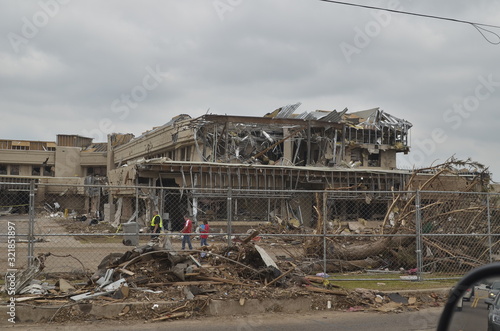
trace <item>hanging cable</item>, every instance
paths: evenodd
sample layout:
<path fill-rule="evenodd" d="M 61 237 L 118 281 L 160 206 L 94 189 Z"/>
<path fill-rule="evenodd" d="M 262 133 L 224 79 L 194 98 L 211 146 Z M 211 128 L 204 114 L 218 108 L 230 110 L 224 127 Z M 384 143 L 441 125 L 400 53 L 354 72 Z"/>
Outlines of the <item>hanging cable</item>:
<path fill-rule="evenodd" d="M 500 28 L 500 26 L 480 23 L 438 16 L 409 12 L 379 7 L 357 4 L 339 1 L 331 0 L 318 0 L 320 1 L 329 3 L 345 5 L 364 8 L 369 9 L 373 9 L 391 12 L 399 14 L 409 15 L 422 17 L 436 19 L 468 24 L 471 25 L 478 30 L 478 31 L 486 41 L 492 44 L 496 45 L 500 44 L 500 35 L 486 28 Z M 495 36 L 499 40 L 497 41 L 489 40 L 485 32 L 489 33 Z"/>

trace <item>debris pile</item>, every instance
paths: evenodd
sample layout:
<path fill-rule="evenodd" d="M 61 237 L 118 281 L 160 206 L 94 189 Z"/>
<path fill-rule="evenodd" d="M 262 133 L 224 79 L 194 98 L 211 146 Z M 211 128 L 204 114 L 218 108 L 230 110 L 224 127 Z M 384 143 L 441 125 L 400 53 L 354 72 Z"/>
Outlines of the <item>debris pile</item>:
<path fill-rule="evenodd" d="M 46 286 L 43 292 L 31 292 L 20 289 L 16 298 L 17 304 L 44 305 L 60 305 L 50 321 L 63 322 L 69 320 L 85 320 L 89 318 L 89 313 L 111 304 L 121 304 L 119 313 L 104 318 L 135 319 L 157 321 L 178 318 L 187 318 L 194 315 L 204 315 L 212 300 L 233 300 L 243 307 L 247 300 L 256 299 L 261 300 L 270 299 L 274 300 L 308 298 L 310 303 L 310 309 L 329 309 L 353 311 L 358 310 L 400 311 L 410 309 L 416 309 L 427 302 L 421 298 L 409 297 L 405 299 L 384 294 L 379 291 L 363 290 L 347 291 L 332 281 L 327 274 L 309 275 L 291 261 L 274 261 L 266 250 L 251 241 L 257 236 L 255 232 L 231 246 L 217 245 L 205 247 L 201 250 L 183 251 L 168 250 L 158 245 L 147 245 L 135 248 L 124 253 L 113 253 L 105 257 L 92 275 L 87 275 L 87 281 L 58 278 L 54 286 Z M 26 272 L 27 277 L 23 278 L 23 286 L 39 274 L 40 266 L 31 272 Z M 51 256 L 48 252 L 44 257 Z"/>
<path fill-rule="evenodd" d="M 317 221 L 315 233 L 324 233 L 324 227 L 329 233 L 338 236 L 327 237 L 325 250 L 322 237 L 310 238 L 304 243 L 305 255 L 311 257 L 320 257 L 326 250 L 328 261 L 327 272 L 343 272 L 357 270 L 384 269 L 388 268 L 394 270 L 416 268 L 416 258 L 414 253 L 415 237 L 409 236 L 418 233 L 416 221 L 419 212 L 426 216 L 421 218 L 420 231 L 423 235 L 423 246 L 425 255 L 425 272 L 447 272 L 466 271 L 489 262 L 487 252 L 489 247 L 488 236 L 459 236 L 453 237 L 425 236 L 425 234 L 478 234 L 497 233 L 500 229 L 497 213 L 492 213 L 488 208 L 492 206 L 486 201 L 487 197 L 480 193 L 489 191 L 489 170 L 479 163 L 469 160 L 463 161 L 452 158 L 442 164 L 423 169 L 415 170 L 402 191 L 394 193 L 381 224 L 360 220 L 352 222 L 346 222 L 348 226 L 336 225 L 316 207 Z M 493 214 L 492 229 L 488 229 L 489 223 L 485 221 L 488 217 L 488 213 Z M 453 190 L 455 194 L 442 194 L 445 185 Z M 321 195 L 316 195 L 316 206 L 323 206 Z M 379 236 L 356 236 L 355 234 L 376 234 Z M 375 223 L 376 227 L 367 228 L 367 223 Z M 498 242 L 494 248 L 498 249 Z M 338 235 L 353 234 L 348 236 Z M 462 192 L 470 194 L 458 194 Z"/>
<path fill-rule="evenodd" d="M 447 298 L 446 294 L 441 294 L 434 292 L 424 294 L 416 292 L 403 295 L 399 293 L 388 293 L 360 288 L 359 288 L 351 293 L 351 298 L 353 299 L 353 303 L 357 303 L 347 309 L 347 311 L 365 311 L 370 310 L 385 313 L 393 312 L 398 313 L 411 310 L 419 310 L 422 306 L 431 307 L 439 307 Z"/>

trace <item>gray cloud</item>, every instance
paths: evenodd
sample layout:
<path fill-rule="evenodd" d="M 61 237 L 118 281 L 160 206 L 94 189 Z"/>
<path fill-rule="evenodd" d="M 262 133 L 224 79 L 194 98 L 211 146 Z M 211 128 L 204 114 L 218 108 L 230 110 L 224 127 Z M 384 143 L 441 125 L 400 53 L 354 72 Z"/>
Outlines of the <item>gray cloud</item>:
<path fill-rule="evenodd" d="M 493 86 L 467 118 L 455 113 L 461 121 L 449 119 L 454 106 L 472 100 L 480 78 L 491 76 L 494 82 L 500 82 L 500 70 L 497 65 L 500 46 L 491 45 L 470 25 L 381 12 L 314 1 L 265 0 L 219 1 L 79 1 L 41 0 L 37 2 L 2 1 L 0 16 L 0 105 L 3 116 L 0 127 L 3 137 L 23 139 L 54 140 L 57 133 L 93 134 L 97 138 L 103 137 L 103 127 L 138 135 L 154 126 L 168 122 L 172 116 L 182 113 L 198 116 L 206 112 L 260 116 L 286 104 L 302 101 L 301 111 L 348 108 L 353 111 L 377 107 L 413 123 L 412 142 L 414 152 L 419 153 L 418 143 L 427 140 L 435 128 L 444 131 L 447 137 L 445 143 L 437 143 L 421 162 L 428 163 L 454 155 L 476 158 L 499 175 L 498 158 L 494 153 L 496 128 L 500 123 L 496 116 L 500 98 L 500 86 Z M 417 12 L 492 24 L 500 20 L 500 5 L 490 1 L 387 1 L 365 3 Z M 36 23 L 36 34 L 25 36 L 27 22 Z M 25 38 L 15 48 L 12 42 L 12 34 Z M 344 45 L 350 45 L 355 52 L 346 57 Z"/>

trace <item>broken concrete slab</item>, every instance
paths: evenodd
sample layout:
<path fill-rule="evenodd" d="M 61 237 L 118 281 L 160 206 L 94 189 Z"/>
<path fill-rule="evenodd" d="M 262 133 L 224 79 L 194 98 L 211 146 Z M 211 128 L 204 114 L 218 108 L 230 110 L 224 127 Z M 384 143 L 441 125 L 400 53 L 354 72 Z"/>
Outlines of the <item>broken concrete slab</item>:
<path fill-rule="evenodd" d="M 408 298 L 404 297 L 398 293 L 389 293 L 387 296 L 394 302 L 398 303 L 407 304 L 408 302 Z"/>
<path fill-rule="evenodd" d="M 390 302 L 376 308 L 374 308 L 374 310 L 387 313 L 388 312 L 396 311 L 397 310 L 401 309 L 401 308 L 403 304 L 401 303 L 394 302 Z"/>
<path fill-rule="evenodd" d="M 63 293 L 71 293 L 75 291 L 76 290 L 74 286 L 72 286 L 69 282 L 64 279 L 60 278 L 56 284 L 56 288 L 57 286 L 59 287 L 59 291 Z"/>
<path fill-rule="evenodd" d="M 354 232 L 357 233 L 358 233 L 365 229 L 365 225 L 359 222 L 347 222 L 349 230 Z"/>

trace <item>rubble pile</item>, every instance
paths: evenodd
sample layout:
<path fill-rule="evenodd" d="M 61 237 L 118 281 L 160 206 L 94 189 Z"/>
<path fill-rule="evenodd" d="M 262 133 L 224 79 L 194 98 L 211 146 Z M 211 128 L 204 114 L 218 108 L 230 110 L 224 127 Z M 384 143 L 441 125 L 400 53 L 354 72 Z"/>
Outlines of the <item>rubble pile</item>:
<path fill-rule="evenodd" d="M 426 294 L 405 297 L 369 290 L 360 289 L 349 291 L 342 288 L 324 274 L 309 275 L 291 261 L 282 260 L 274 261 L 262 247 L 251 241 L 257 235 L 253 234 L 231 245 L 212 245 L 201 250 L 181 251 L 166 250 L 160 244 L 137 247 L 124 253 L 113 253 L 105 257 L 92 275 L 87 275 L 86 281 L 60 278 L 52 285 L 35 280 L 35 276 L 40 276 L 40 268 L 29 274 L 32 281 L 27 287 L 27 277 L 23 277 L 24 289 L 20 286 L 16 298 L 17 304 L 36 306 L 55 305 L 59 307 L 48 322 L 59 322 L 90 319 L 90 312 L 112 304 L 120 304 L 120 311 L 111 318 L 156 321 L 204 315 L 213 300 L 231 300 L 243 307 L 248 300 L 281 300 L 307 298 L 311 309 L 318 310 L 330 309 L 351 311 L 366 310 L 377 310 L 383 312 L 394 312 L 417 309 L 423 305 L 436 305 L 444 299 L 438 296 L 433 298 Z M 43 258 L 50 257 L 48 252 Z"/>

